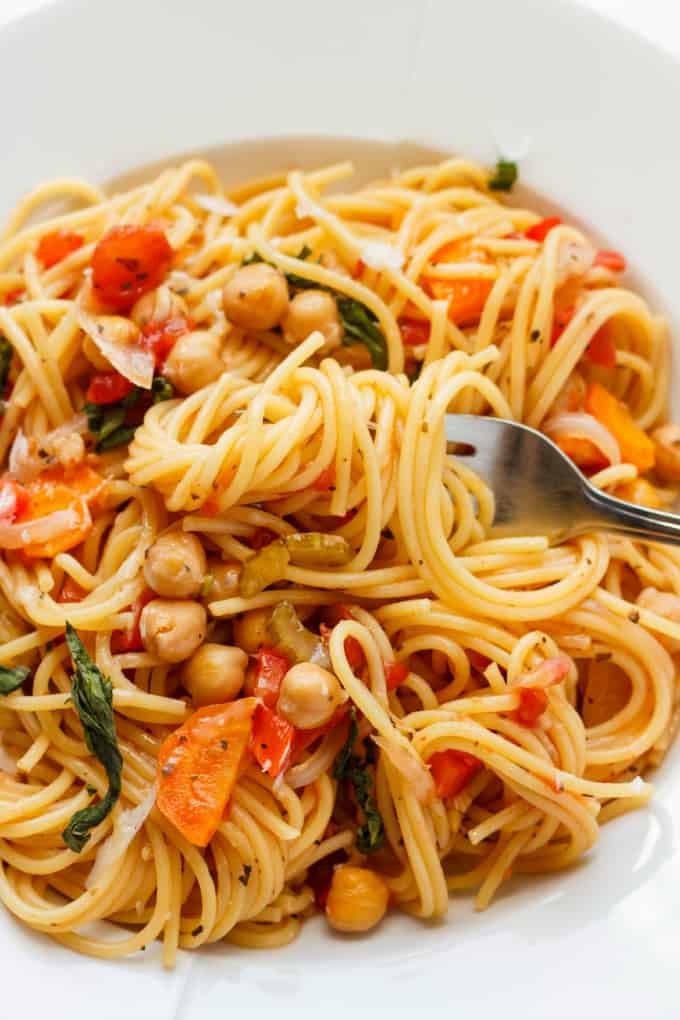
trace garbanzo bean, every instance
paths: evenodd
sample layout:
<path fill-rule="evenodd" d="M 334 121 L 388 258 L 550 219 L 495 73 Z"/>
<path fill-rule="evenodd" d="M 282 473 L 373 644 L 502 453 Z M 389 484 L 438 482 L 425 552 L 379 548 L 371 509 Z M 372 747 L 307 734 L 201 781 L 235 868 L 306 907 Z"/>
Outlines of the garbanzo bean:
<path fill-rule="evenodd" d="M 287 282 L 283 274 L 265 263 L 255 263 L 239 269 L 226 284 L 223 291 L 223 305 L 226 316 L 235 325 L 244 329 L 258 331 L 270 329 L 278 325 L 287 311 L 289 299 Z"/>
<path fill-rule="evenodd" d="M 306 662 L 293 665 L 285 675 L 281 683 L 277 707 L 277 712 L 299 729 L 313 729 L 323 725 L 330 720 L 338 707 L 348 698 L 334 674 L 315 663 Z"/>
<path fill-rule="evenodd" d="M 326 904 L 326 916 L 331 926 L 338 931 L 352 933 L 367 931 L 376 926 L 383 918 L 387 909 L 389 898 L 389 890 L 383 879 L 370 869 L 341 864 L 334 872 Z"/>
<path fill-rule="evenodd" d="M 201 543 L 197 536 L 188 532 L 174 531 L 160 536 L 149 549 L 146 556 L 144 567 L 145 578 L 150 587 L 158 594 L 168 598 L 185 598 L 198 595 L 207 569 L 207 562 L 205 552 Z"/>
<path fill-rule="evenodd" d="M 342 340 L 343 333 L 336 302 L 332 295 L 322 290 L 309 289 L 299 292 L 292 300 L 282 323 L 285 341 L 294 346 L 302 342 L 313 332 L 318 330 L 323 334 L 325 342 L 325 350 L 330 351 L 339 346 Z"/>
<path fill-rule="evenodd" d="M 188 395 L 215 381 L 225 370 L 225 364 L 221 357 L 221 343 L 218 337 L 206 330 L 194 330 L 179 337 L 164 364 L 163 373 L 173 384 L 180 393 Z"/>
<path fill-rule="evenodd" d="M 186 689 L 190 694 L 195 705 L 199 707 L 229 701 L 235 699 L 243 686 L 248 659 L 247 654 L 240 649 L 232 646 L 206 643 L 193 654 L 184 667 L 182 674 L 182 681 Z"/>
<path fill-rule="evenodd" d="M 205 608 L 198 602 L 186 600 L 155 599 L 148 603 L 142 611 L 140 619 L 140 631 L 144 646 L 151 654 L 165 662 L 172 663 L 179 663 L 190 657 L 204 640 L 207 626 L 207 616 Z"/>

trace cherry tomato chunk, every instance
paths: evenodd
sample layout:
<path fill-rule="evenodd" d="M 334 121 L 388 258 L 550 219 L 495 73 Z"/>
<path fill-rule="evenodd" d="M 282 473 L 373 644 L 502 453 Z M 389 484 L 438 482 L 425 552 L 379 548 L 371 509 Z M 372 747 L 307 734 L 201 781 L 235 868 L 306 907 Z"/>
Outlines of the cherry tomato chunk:
<path fill-rule="evenodd" d="M 160 285 L 170 267 L 173 253 L 164 232 L 157 227 L 128 224 L 114 227 L 103 236 L 96 246 L 92 260 L 92 285 L 97 298 L 104 304 L 118 311 L 128 311 L 139 297 Z"/>

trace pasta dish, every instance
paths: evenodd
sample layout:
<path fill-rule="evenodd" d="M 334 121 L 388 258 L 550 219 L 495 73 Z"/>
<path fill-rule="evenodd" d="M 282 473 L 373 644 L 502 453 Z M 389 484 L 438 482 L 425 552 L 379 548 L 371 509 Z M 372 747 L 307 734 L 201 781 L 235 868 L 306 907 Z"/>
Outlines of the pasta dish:
<path fill-rule="evenodd" d="M 661 762 L 677 730 L 680 633 L 680 550 L 595 532 L 553 547 L 545 535 L 489 539 L 495 495 L 447 448 L 444 425 L 450 411 L 514 419 L 543 430 L 601 488 L 637 504 L 670 507 L 680 484 L 680 428 L 666 420 L 670 354 L 665 324 L 623 280 L 624 256 L 599 247 L 573 225 L 508 201 L 518 170 L 507 160 L 491 171 L 460 158 L 352 188 L 350 164 L 259 179 L 225 190 L 210 164 L 193 160 L 125 193 L 109 195 L 79 180 L 54 181 L 34 191 L 16 208 L 0 240 L 0 899 L 22 923 L 79 952 L 102 958 L 123 958 L 159 940 L 167 967 L 179 951 L 223 940 L 250 948 L 283 946 L 319 911 L 338 932 L 368 932 L 393 908 L 426 920 L 446 914 L 451 893 L 470 891 L 482 910 L 513 876 L 562 870 L 595 846 L 601 824 L 649 799 L 648 771 Z"/>

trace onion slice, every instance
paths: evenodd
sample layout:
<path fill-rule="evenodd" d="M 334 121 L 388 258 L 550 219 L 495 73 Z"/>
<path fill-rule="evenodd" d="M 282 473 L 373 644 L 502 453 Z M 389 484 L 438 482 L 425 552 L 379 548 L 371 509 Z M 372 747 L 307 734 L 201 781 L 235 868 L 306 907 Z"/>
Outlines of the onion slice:
<path fill-rule="evenodd" d="M 229 217 L 235 215 L 239 210 L 237 205 L 221 196 L 208 194 L 202 194 L 193 196 L 196 204 L 201 208 L 208 212 L 217 214 L 223 217 Z"/>
<path fill-rule="evenodd" d="M 73 434 L 84 434 L 88 429 L 87 417 L 83 414 L 79 414 L 55 429 L 47 433 L 38 439 L 34 437 L 27 437 L 21 428 L 18 429 L 10 450 L 8 462 L 9 473 L 21 483 L 25 484 L 31 481 L 53 465 L 58 458 L 54 455 L 55 441 Z M 45 451 L 46 456 L 38 456 L 38 449 Z"/>
<path fill-rule="evenodd" d="M 154 373 L 154 358 L 152 352 L 145 350 L 138 344 L 122 344 L 107 331 L 106 317 L 96 318 L 77 305 L 76 316 L 79 326 L 91 339 L 97 348 L 118 372 L 135 385 L 147 390 L 151 389 Z"/>
<path fill-rule="evenodd" d="M 556 269 L 558 287 L 562 285 L 569 279 L 582 276 L 592 267 L 596 252 L 591 246 L 568 241 L 560 246 Z"/>
<path fill-rule="evenodd" d="M 410 751 L 400 743 L 380 735 L 374 735 L 372 740 L 379 746 L 395 769 L 401 774 L 420 803 L 429 803 L 435 798 L 435 785 L 430 772 L 415 751 Z"/>
<path fill-rule="evenodd" d="M 584 412 L 566 412 L 554 416 L 542 425 L 542 430 L 553 439 L 564 436 L 588 440 L 595 445 L 612 465 L 617 465 L 621 463 L 621 455 L 619 446 L 617 441 L 610 431 L 591 415 Z"/>
<path fill-rule="evenodd" d="M 70 508 L 54 511 L 42 517 L 28 521 L 9 524 L 4 522 L 0 522 L 0 549 L 18 549 L 30 544 L 47 542 L 67 532 L 85 525 L 91 521 L 90 512 L 84 500 L 80 500 L 82 505 L 78 514 L 74 509 Z"/>
<path fill-rule="evenodd" d="M 154 806 L 158 792 L 158 784 L 154 783 L 143 800 L 138 806 L 122 811 L 114 824 L 113 831 L 100 847 L 89 875 L 84 885 L 89 889 L 96 885 L 105 874 L 123 855 L 144 824 Z"/>

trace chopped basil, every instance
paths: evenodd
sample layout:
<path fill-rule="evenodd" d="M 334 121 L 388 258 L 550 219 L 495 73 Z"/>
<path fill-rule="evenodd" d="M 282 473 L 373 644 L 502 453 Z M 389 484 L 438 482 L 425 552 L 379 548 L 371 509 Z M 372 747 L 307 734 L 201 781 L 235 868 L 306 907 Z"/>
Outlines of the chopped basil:
<path fill-rule="evenodd" d="M 360 852 L 366 854 L 379 850 L 384 843 L 384 831 L 383 822 L 374 798 L 373 787 L 373 777 L 367 766 L 373 763 L 373 755 L 368 752 L 364 761 L 352 753 L 358 734 L 358 727 L 356 717 L 356 710 L 352 706 L 350 729 L 347 739 L 335 760 L 333 768 L 333 777 L 338 780 L 346 780 L 352 783 L 358 805 L 363 813 L 365 821 L 357 830 L 356 839 L 357 847 Z"/>
<path fill-rule="evenodd" d="M 341 320 L 345 334 L 342 343 L 346 346 L 362 342 L 367 348 L 371 356 L 373 367 L 380 370 L 386 370 L 388 362 L 386 341 L 381 329 L 377 324 L 377 319 L 373 312 L 357 300 L 343 295 L 338 295 L 336 299 Z"/>
<path fill-rule="evenodd" d="M 28 667 L 20 666 L 12 668 L 4 666 L 0 666 L 0 695 L 7 695 L 20 688 L 31 672 Z"/>
<path fill-rule="evenodd" d="M 74 665 L 71 695 L 82 725 L 87 747 L 99 760 L 105 768 L 109 784 L 107 795 L 96 804 L 83 809 L 74 814 L 62 835 L 65 844 L 76 853 L 80 853 L 90 839 L 90 830 L 99 825 L 110 813 L 120 796 L 121 786 L 122 758 L 118 747 L 112 701 L 112 684 L 92 661 L 73 627 L 67 621 L 66 628 L 66 639 Z"/>
<path fill-rule="evenodd" d="M 518 175 L 517 163 L 513 161 L 500 159 L 497 162 L 495 174 L 491 178 L 488 183 L 489 189 L 497 191 L 510 191 L 517 179 Z"/>
<path fill-rule="evenodd" d="M 170 380 L 161 375 L 156 375 L 153 380 L 151 389 L 152 401 L 155 404 L 173 398 L 175 393 L 174 387 Z"/>

